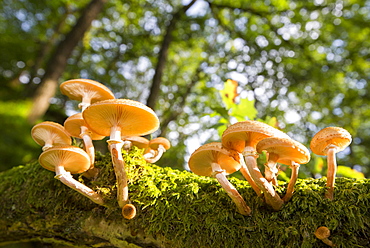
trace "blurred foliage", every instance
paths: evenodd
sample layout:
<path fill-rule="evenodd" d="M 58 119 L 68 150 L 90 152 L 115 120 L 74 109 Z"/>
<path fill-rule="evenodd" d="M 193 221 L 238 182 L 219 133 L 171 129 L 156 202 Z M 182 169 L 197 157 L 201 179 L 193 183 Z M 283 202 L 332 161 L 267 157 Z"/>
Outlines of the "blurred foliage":
<path fill-rule="evenodd" d="M 312 136 L 325 126 L 339 126 L 348 130 L 353 136 L 352 146 L 337 155 L 340 164 L 352 168 L 357 167 L 366 177 L 370 175 L 370 156 L 367 150 L 370 145 L 369 77 L 370 59 L 370 26 L 370 1 L 366 0 L 255 1 L 199 0 L 183 15 L 175 15 L 189 1 L 169 0 L 124 1 L 112 0 L 107 3 L 103 11 L 68 60 L 68 65 L 60 81 L 81 77 L 93 79 L 103 83 L 113 90 L 117 98 L 126 98 L 146 102 L 162 42 L 170 21 L 178 17 L 169 50 L 156 111 L 162 123 L 162 128 L 152 136 L 164 136 L 171 140 L 172 147 L 158 163 L 164 166 L 175 164 L 185 166 L 190 153 L 204 143 L 219 140 L 218 123 L 227 123 L 223 115 L 211 115 L 225 107 L 218 92 L 228 78 L 237 81 L 238 107 L 230 108 L 236 117 L 230 121 L 241 120 L 246 114 L 263 121 L 275 116 L 277 125 L 295 139 L 308 146 Z M 3 102 L 23 100 L 31 96 L 44 74 L 48 59 L 58 43 L 73 26 L 88 1 L 69 1 L 3 0 L 0 9 L 0 45 L 2 52 L 0 63 L 0 98 Z M 61 121 L 68 115 L 77 111 L 77 104 L 58 93 L 51 101 L 52 105 L 44 119 Z M 27 156 L 9 155 L 19 151 L 5 144 L 1 156 L 13 157 L 13 161 L 6 162 L 9 166 L 23 163 Z M 317 170 L 314 157 L 310 164 L 300 168 L 307 175 L 316 176 L 324 172 Z M 13 143 L 20 145 L 19 131 L 15 134 Z M 253 108 L 252 104 L 258 112 L 245 114 Z"/>
<path fill-rule="evenodd" d="M 11 168 L 15 165 L 19 165 L 37 159 L 36 154 L 41 151 L 41 148 L 35 143 L 30 135 L 31 125 L 27 123 L 26 118 L 30 104 L 30 102 L 22 101 L 9 101 L 5 102 L 0 102 L 0 126 L 2 130 L 1 132 L 0 153 L 1 160 L 0 171 L 6 170 Z"/>

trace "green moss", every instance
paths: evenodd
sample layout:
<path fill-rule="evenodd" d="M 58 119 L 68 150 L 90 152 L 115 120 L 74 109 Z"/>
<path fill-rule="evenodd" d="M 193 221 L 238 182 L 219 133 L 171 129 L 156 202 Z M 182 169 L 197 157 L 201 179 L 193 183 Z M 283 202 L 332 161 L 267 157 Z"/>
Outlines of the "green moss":
<path fill-rule="evenodd" d="M 138 208 L 137 217 L 130 221 L 122 219 L 116 200 L 116 188 L 115 177 L 109 155 L 97 154 L 96 167 L 100 169 L 99 177 L 95 180 L 88 180 L 81 175 L 79 179 L 103 195 L 109 208 L 98 206 L 55 180 L 52 173 L 41 168 L 37 163 L 15 168 L 0 174 L 0 181 L 6 182 L 0 185 L 0 194 L 7 199 L 7 206 L 0 208 L 0 216 L 7 216 L 14 223 L 12 228 L 19 229 L 24 225 L 24 215 L 27 223 L 32 223 L 35 233 L 40 232 L 47 226 L 51 232 L 38 235 L 54 236 L 58 231 L 64 233 L 68 230 L 68 242 L 82 233 L 81 226 L 69 223 L 76 215 L 103 219 L 108 223 L 116 223 L 115 230 L 119 229 L 118 219 L 126 229 L 130 236 L 120 241 L 140 245 L 135 239 L 135 233 L 142 233 L 165 241 L 163 246 L 174 247 L 327 247 L 320 240 L 316 239 L 313 233 L 320 226 L 327 226 L 332 232 L 330 239 L 339 247 L 368 247 L 370 215 L 368 206 L 370 205 L 370 180 L 366 179 L 356 180 L 337 177 L 334 202 L 324 198 L 326 179 L 310 179 L 298 180 L 293 198 L 285 205 L 281 211 L 275 212 L 265 205 L 262 199 L 256 195 L 247 182 L 234 178 L 229 179 L 239 191 L 253 211 L 252 216 L 243 216 L 237 213 L 234 204 L 215 179 L 197 176 L 190 172 L 160 167 L 146 163 L 142 158 L 139 151 L 134 149 L 130 154 L 124 153 L 129 180 L 129 190 L 131 202 Z M 276 189 L 282 196 L 285 192 L 287 183 L 283 183 Z M 88 237 L 80 242 L 91 243 L 96 242 Z M 114 240 L 116 236 L 105 233 L 107 239 Z M 59 220 L 58 215 L 63 215 L 65 220 Z M 71 235 L 71 229 L 75 234 Z M 44 214 L 41 219 L 40 213 Z"/>

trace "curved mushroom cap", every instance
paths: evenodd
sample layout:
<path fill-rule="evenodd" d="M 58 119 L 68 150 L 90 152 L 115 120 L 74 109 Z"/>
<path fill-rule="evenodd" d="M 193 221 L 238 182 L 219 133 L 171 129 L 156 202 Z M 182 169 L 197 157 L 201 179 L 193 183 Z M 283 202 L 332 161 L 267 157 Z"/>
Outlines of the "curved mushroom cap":
<path fill-rule="evenodd" d="M 310 147 L 312 151 L 313 152 L 318 155 L 326 155 L 328 147 L 332 145 L 333 145 L 337 147 L 337 152 L 339 152 L 343 150 L 351 143 L 352 139 L 350 133 L 346 130 L 342 128 L 338 127 L 326 127 L 315 134 L 312 140 L 311 139 Z"/>
<path fill-rule="evenodd" d="M 84 120 L 82 116 L 82 113 L 77 113 L 67 118 L 64 123 L 64 127 L 67 132 L 73 137 L 81 138 L 81 127 L 84 126 L 87 128 L 87 125 Z M 92 140 L 101 140 L 106 137 L 104 136 L 103 136 L 89 130 L 90 132 L 90 136 Z"/>
<path fill-rule="evenodd" d="M 60 86 L 61 93 L 67 96 L 72 100 L 76 100 L 81 101 L 85 97 L 90 98 L 91 103 L 104 100 L 111 99 L 115 98 L 113 93 L 104 85 L 100 83 L 93 80 L 85 79 L 74 79 L 63 82 Z"/>
<path fill-rule="evenodd" d="M 158 137 L 149 141 L 149 147 L 154 150 L 158 150 L 159 145 L 162 145 L 166 150 L 170 149 L 171 145 L 169 140 L 163 137 Z"/>
<path fill-rule="evenodd" d="M 129 141 L 133 144 L 131 145 L 138 147 L 140 149 L 147 148 L 149 144 L 149 140 L 143 137 L 137 136 L 121 136 L 121 139 L 124 141 Z"/>
<path fill-rule="evenodd" d="M 234 159 L 232 154 L 229 151 L 222 147 L 222 144 L 218 142 L 211 142 L 213 143 L 206 144 L 200 147 L 195 151 L 192 154 L 188 162 L 190 170 L 196 174 L 202 176 L 212 176 L 212 168 L 211 164 L 215 163 L 219 164 L 222 169 L 228 174 L 233 173 L 240 169 L 241 165 Z"/>
<path fill-rule="evenodd" d="M 152 133 L 159 128 L 159 121 L 157 116 L 153 110 L 140 102 L 126 99 L 111 99 L 113 100 L 108 100 L 97 102 L 87 107 L 83 113 L 83 117 L 89 128 L 93 131 L 101 135 L 110 136 L 110 131 L 113 126 L 117 126 L 121 128 L 121 135 L 128 136 L 140 136 Z"/>
<path fill-rule="evenodd" d="M 80 173 L 87 171 L 90 167 L 90 159 L 87 153 L 82 149 L 77 147 L 71 146 L 57 146 L 49 149 L 43 152 L 39 157 L 39 163 L 46 169 L 51 171 L 55 171 L 55 167 L 59 165 L 64 167 L 65 170 L 73 174 Z"/>
<path fill-rule="evenodd" d="M 249 146 L 255 148 L 258 142 L 263 139 L 269 137 L 276 137 L 289 138 L 289 136 L 281 131 L 267 124 L 257 121 L 247 120 L 249 121 L 238 122 L 228 127 L 224 132 L 222 136 L 222 144 L 225 148 L 235 150 L 239 152 L 243 151 L 245 147 Z"/>
<path fill-rule="evenodd" d="M 72 144 L 72 140 L 70 136 L 66 131 L 64 127 L 58 123 L 53 122 L 49 121 L 44 121 L 44 122 L 37 124 L 33 127 L 31 131 L 31 135 L 35 142 L 41 146 L 44 146 L 46 142 L 52 141 L 53 146 L 56 145 L 70 145 Z"/>
<path fill-rule="evenodd" d="M 315 232 L 316 233 L 314 233 L 317 238 L 321 240 L 324 239 L 328 238 L 330 235 L 330 231 L 327 227 L 323 226 L 319 227 Z"/>
<path fill-rule="evenodd" d="M 264 150 L 268 152 L 270 155 L 275 154 L 278 159 L 276 162 L 288 165 L 291 165 L 292 161 L 299 164 L 307 164 L 310 159 L 310 153 L 308 149 L 302 144 L 292 139 L 282 138 L 270 137 L 262 140 L 257 144 L 256 148 L 258 153 L 260 153 Z"/>

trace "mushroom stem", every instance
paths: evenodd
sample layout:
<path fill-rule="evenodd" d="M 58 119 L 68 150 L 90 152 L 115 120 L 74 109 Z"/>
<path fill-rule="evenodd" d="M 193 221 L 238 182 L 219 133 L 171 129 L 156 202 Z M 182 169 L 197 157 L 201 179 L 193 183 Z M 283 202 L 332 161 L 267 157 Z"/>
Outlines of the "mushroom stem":
<path fill-rule="evenodd" d="M 241 166 L 240 171 L 245 179 L 248 181 L 251 186 L 258 196 L 261 196 L 262 194 L 260 189 L 257 185 L 253 180 L 251 176 L 245 163 L 243 155 L 240 153 L 239 152 L 240 158 L 240 164 Z"/>
<path fill-rule="evenodd" d="M 278 155 L 271 153 L 272 154 L 268 154 L 268 160 L 266 164 L 265 165 L 265 176 L 266 180 L 276 186 L 277 186 L 277 180 L 276 178 L 279 170 L 278 169 L 277 165 Z"/>
<path fill-rule="evenodd" d="M 162 145 L 159 145 L 158 150 L 149 150 L 151 151 L 143 155 L 144 159 L 149 163 L 154 163 L 158 161 L 162 156 L 163 154 L 166 150 Z"/>
<path fill-rule="evenodd" d="M 82 98 L 82 102 L 78 104 L 78 106 L 81 110 L 82 113 L 87 107 L 91 105 L 91 97 L 87 96 L 86 96 Z"/>
<path fill-rule="evenodd" d="M 80 136 L 83 140 L 84 144 L 84 149 L 88 155 L 90 159 L 91 163 L 90 162 L 90 167 L 83 175 L 88 178 L 96 178 L 100 170 L 94 167 L 95 157 L 95 149 L 93 145 L 91 137 L 91 133 L 86 126 L 81 126 L 81 132 Z"/>
<path fill-rule="evenodd" d="M 81 194 L 87 197 L 91 200 L 97 204 L 104 206 L 104 202 L 100 195 L 94 191 L 90 188 L 74 179 L 71 174 L 70 172 L 65 171 L 64 167 L 62 166 L 56 166 L 55 169 L 56 174 L 55 178 L 59 180 L 64 184 L 80 193 Z"/>
<path fill-rule="evenodd" d="M 83 139 L 85 151 L 86 151 L 90 158 L 91 163 L 90 168 L 90 169 L 94 168 L 95 156 L 95 150 L 92 141 L 91 137 L 91 133 L 86 126 L 81 126 L 81 132 L 80 137 Z"/>
<path fill-rule="evenodd" d="M 280 197 L 276 192 L 271 184 L 264 178 L 259 169 L 256 162 L 256 153 L 252 147 L 248 146 L 244 148 L 243 154 L 246 165 L 251 176 L 254 181 L 263 193 L 267 204 L 271 206 L 274 210 L 279 210 L 282 208 L 283 204 L 284 203 Z"/>
<path fill-rule="evenodd" d="M 288 202 L 291 198 L 293 195 L 294 190 L 294 186 L 296 182 L 298 177 L 298 173 L 300 165 L 298 163 L 292 162 L 291 166 L 290 167 L 292 171 L 290 180 L 288 184 L 287 190 L 285 196 L 281 199 L 285 202 Z"/>
<path fill-rule="evenodd" d="M 112 162 L 116 176 L 117 182 L 117 200 L 120 207 L 123 208 L 128 202 L 128 192 L 127 175 L 125 169 L 125 163 L 122 156 L 122 152 L 123 142 L 121 139 L 121 132 L 119 127 L 112 127 L 110 137 L 111 138 L 107 141 L 110 152 L 111 152 Z"/>
<path fill-rule="evenodd" d="M 333 200 L 334 198 L 334 191 L 335 177 L 337 169 L 337 166 L 336 159 L 335 155 L 337 151 L 337 147 L 335 146 L 330 146 L 327 151 L 327 164 L 328 168 L 327 177 L 327 184 L 326 182 L 327 192 L 325 193 L 325 197 L 328 199 Z"/>
<path fill-rule="evenodd" d="M 212 169 L 213 174 L 214 172 L 214 177 L 215 177 L 222 187 L 227 193 L 229 196 L 234 202 L 235 203 L 239 213 L 243 215 L 249 215 L 251 214 L 251 210 L 242 197 L 236 189 L 228 180 L 225 175 L 225 174 L 224 170 L 222 170 L 220 165 L 216 163 L 211 163 Z"/>

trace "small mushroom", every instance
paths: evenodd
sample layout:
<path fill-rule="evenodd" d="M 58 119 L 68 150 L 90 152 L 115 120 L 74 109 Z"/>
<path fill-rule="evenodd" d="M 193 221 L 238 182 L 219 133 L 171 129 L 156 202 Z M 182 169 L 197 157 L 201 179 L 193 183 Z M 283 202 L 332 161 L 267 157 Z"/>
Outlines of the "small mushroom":
<path fill-rule="evenodd" d="M 122 216 L 127 219 L 133 219 L 136 215 L 136 207 L 132 204 L 126 204 L 122 209 Z"/>
<path fill-rule="evenodd" d="M 139 148 L 139 149 L 143 149 L 147 148 L 149 144 L 149 140 L 143 137 L 137 136 L 121 136 L 122 140 L 123 140 L 124 144 L 123 148 L 126 150 L 130 150 L 132 146 L 135 146 Z"/>
<path fill-rule="evenodd" d="M 127 177 L 125 169 L 125 163 L 122 156 L 122 148 L 124 143 L 121 138 L 121 136 L 137 136 L 146 135 L 151 133 L 158 129 L 159 125 L 159 120 L 155 113 L 152 109 L 141 103 L 136 101 L 125 99 L 114 99 L 110 100 L 106 100 L 95 103 L 86 108 L 83 112 L 83 117 L 89 129 L 101 135 L 110 136 L 110 138 L 107 142 L 112 158 L 112 162 L 117 180 L 117 195 L 119 206 L 122 208 L 129 203 L 128 194 Z"/>
<path fill-rule="evenodd" d="M 240 169 L 240 164 L 232 157 L 230 152 L 223 148 L 220 142 L 214 142 L 202 146 L 193 152 L 188 162 L 190 170 L 196 174 L 202 176 L 211 176 L 215 177 L 229 196 L 235 203 L 239 213 L 243 215 L 250 215 L 251 210 L 242 197 L 233 185 L 227 180 L 226 175 L 230 174 Z"/>
<path fill-rule="evenodd" d="M 149 163 L 154 163 L 156 162 L 162 157 L 163 153 L 171 147 L 170 141 L 167 139 L 163 137 L 157 137 L 157 138 L 150 140 L 147 148 L 144 154 L 144 159 Z"/>
<path fill-rule="evenodd" d="M 70 134 L 70 136 L 82 139 L 84 143 L 85 150 L 88 154 L 90 158 L 91 164 L 90 169 L 94 169 L 95 155 L 95 149 L 93 145 L 92 140 L 101 140 L 106 137 L 91 131 L 87 126 L 82 116 L 82 113 L 77 113 L 67 118 L 64 123 L 64 127 L 66 131 Z"/>
<path fill-rule="evenodd" d="M 277 185 L 276 181 L 276 177 L 278 170 L 277 163 L 281 163 L 287 165 L 289 165 L 292 170 L 291 178 L 289 182 L 286 194 L 283 198 L 284 203 L 285 202 L 289 201 L 293 194 L 294 186 L 298 177 L 298 172 L 300 164 L 306 164 L 310 159 L 310 152 L 305 146 L 298 142 L 292 139 L 288 138 L 284 138 L 270 137 L 262 140 L 257 144 L 256 148 L 258 153 L 264 151 L 268 151 L 268 160 L 265 166 L 265 178 L 270 182 L 276 182 L 272 184 Z"/>
<path fill-rule="evenodd" d="M 321 226 L 315 231 L 314 235 L 319 239 L 326 244 L 331 247 L 335 247 L 335 244 L 330 240 L 328 238 L 330 235 L 330 231 L 327 227 L 323 226 Z"/>
<path fill-rule="evenodd" d="M 243 122 L 238 122 L 228 127 L 224 132 L 222 136 L 222 145 L 229 150 L 234 150 L 242 154 L 245 160 L 246 167 L 243 167 L 243 163 L 241 163 L 242 167 L 240 171 L 244 174 L 249 174 L 251 179 L 246 178 L 251 185 L 256 184 L 257 186 L 263 193 L 267 204 L 271 206 L 275 210 L 280 210 L 283 204 L 282 200 L 273 187 L 262 175 L 257 165 L 256 159 L 258 155 L 256 151 L 256 146 L 259 141 L 269 137 L 276 137 L 289 138 L 289 136 L 277 129 L 264 123 L 256 121 L 241 121 Z"/>
<path fill-rule="evenodd" d="M 74 179 L 71 174 L 82 173 L 89 169 L 90 165 L 90 159 L 87 153 L 82 149 L 77 147 L 71 146 L 56 146 L 43 151 L 39 157 L 39 161 L 40 165 L 47 169 L 51 171 L 55 171 L 56 175 L 55 178 L 59 180 L 66 185 L 92 200 L 94 202 L 100 205 L 104 205 L 103 198 L 102 200 L 101 196 L 90 188 Z"/>
<path fill-rule="evenodd" d="M 337 167 L 336 158 L 335 154 L 339 152 L 344 150 L 350 144 L 352 140 L 350 133 L 346 130 L 342 128 L 338 127 L 326 127 L 315 134 L 312 140 L 311 139 L 310 147 L 313 153 L 320 155 L 327 156 L 327 164 L 328 168 L 327 177 L 327 181 L 326 185 L 328 188 L 325 197 L 331 200 L 335 199 L 334 198 L 334 190 L 335 178 Z"/>
<path fill-rule="evenodd" d="M 31 135 L 35 142 L 41 146 L 42 146 L 42 150 L 44 151 L 54 146 L 63 145 L 70 145 L 72 144 L 72 140 L 70 136 L 66 131 L 64 127 L 58 123 L 53 122 L 49 121 L 44 121 L 34 126 L 31 131 Z"/>
<path fill-rule="evenodd" d="M 115 98 L 113 93 L 104 85 L 100 83 L 93 80 L 85 79 L 74 79 L 63 82 L 60 86 L 61 93 L 67 96 L 72 100 L 76 100 L 82 102 L 78 106 L 84 111 L 89 105 L 98 101 L 106 100 Z"/>

